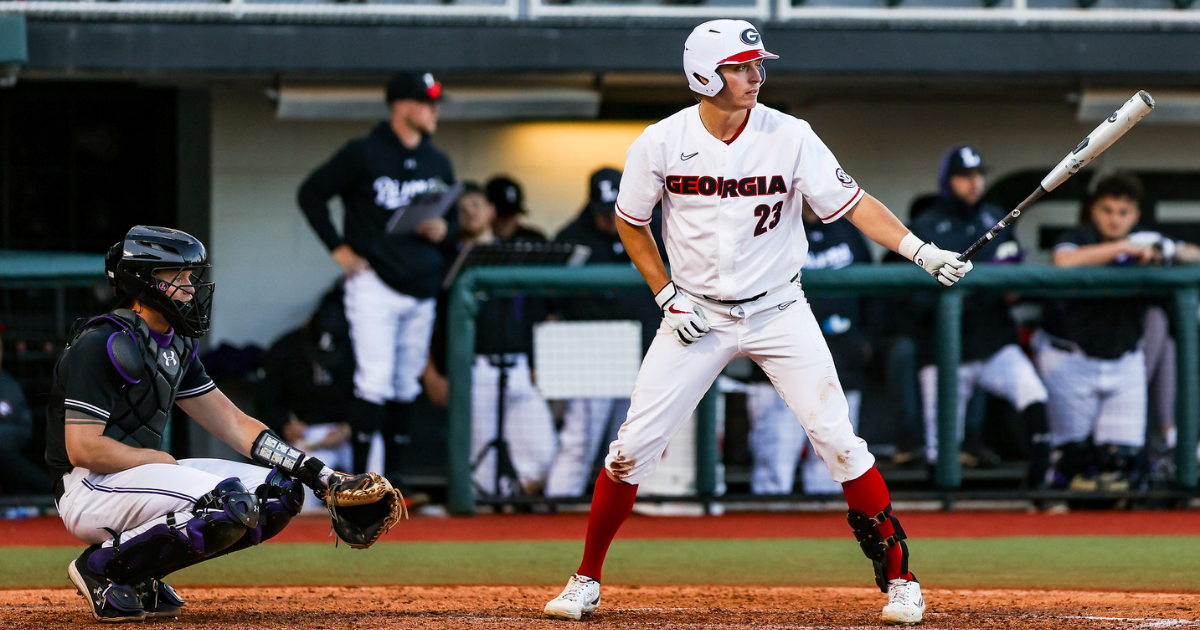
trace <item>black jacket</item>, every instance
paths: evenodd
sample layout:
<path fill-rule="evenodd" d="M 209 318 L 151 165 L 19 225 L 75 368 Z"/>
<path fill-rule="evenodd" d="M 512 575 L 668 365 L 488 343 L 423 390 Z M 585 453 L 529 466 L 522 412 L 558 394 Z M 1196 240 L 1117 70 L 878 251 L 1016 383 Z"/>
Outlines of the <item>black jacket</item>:
<path fill-rule="evenodd" d="M 970 207 L 956 199 L 943 196 L 913 222 L 911 228 L 913 233 L 922 240 L 935 242 L 938 247 L 949 251 L 960 252 L 966 249 L 1002 218 L 1007 213 L 996 205 L 985 203 Z M 977 291 L 965 297 L 963 311 L 962 361 L 975 361 L 987 358 L 1006 345 L 1018 342 L 1017 330 L 1002 292 Z M 923 324 L 916 327 L 920 352 L 919 360 L 923 366 L 933 363 L 933 335 L 935 316 L 933 305 L 937 294 L 924 291 L 915 301 L 921 305 L 919 318 Z M 1012 229 L 1001 232 L 973 258 L 975 264 L 1020 262 L 1022 255 Z"/>
<path fill-rule="evenodd" d="M 298 204 L 321 239 L 330 251 L 344 243 L 366 259 L 382 280 L 398 292 L 420 298 L 435 296 L 447 264 L 437 246 L 414 234 L 385 236 L 385 226 L 394 213 L 409 205 L 415 196 L 425 193 L 438 183 L 450 184 L 456 181 L 450 160 L 425 137 L 414 150 L 404 147 L 387 122 L 381 122 L 368 136 L 350 141 L 327 162 L 311 173 L 298 190 Z M 330 218 L 327 203 L 333 196 L 341 196 L 345 210 L 344 234 L 339 235 Z"/>

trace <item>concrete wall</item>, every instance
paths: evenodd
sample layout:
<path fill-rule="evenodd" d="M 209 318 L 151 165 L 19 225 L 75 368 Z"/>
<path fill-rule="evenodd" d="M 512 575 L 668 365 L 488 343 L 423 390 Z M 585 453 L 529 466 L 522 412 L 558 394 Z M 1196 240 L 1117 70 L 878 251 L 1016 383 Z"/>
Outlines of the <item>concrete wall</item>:
<path fill-rule="evenodd" d="M 212 340 L 266 345 L 286 330 L 302 323 L 318 297 L 337 276 L 337 269 L 295 206 L 295 192 L 302 178 L 348 139 L 366 132 L 372 125 L 359 123 L 278 121 L 261 85 L 216 88 L 212 102 L 212 250 L 217 288 Z M 1075 106 L 1064 101 L 957 99 L 831 99 L 807 103 L 798 94 L 789 111 L 806 119 L 863 187 L 905 218 L 909 202 L 918 194 L 935 190 L 936 163 L 946 147 L 958 141 L 977 145 L 994 179 L 1030 167 L 1053 165 L 1095 126 L 1075 122 Z M 586 123 L 444 124 L 435 140 L 453 159 L 460 178 L 481 180 L 506 172 L 525 185 L 531 221 L 552 234 L 577 214 L 587 198 L 587 175 L 598 166 L 622 166 L 625 150 L 646 122 L 596 122 Z M 1200 171 L 1200 126 L 1159 126 L 1143 123 L 1088 169 L 1127 167 Z M 1047 204 L 1026 216 L 1017 228 L 1023 242 L 1032 244 L 1038 223 L 1071 224 L 1077 209 L 1071 204 Z"/>

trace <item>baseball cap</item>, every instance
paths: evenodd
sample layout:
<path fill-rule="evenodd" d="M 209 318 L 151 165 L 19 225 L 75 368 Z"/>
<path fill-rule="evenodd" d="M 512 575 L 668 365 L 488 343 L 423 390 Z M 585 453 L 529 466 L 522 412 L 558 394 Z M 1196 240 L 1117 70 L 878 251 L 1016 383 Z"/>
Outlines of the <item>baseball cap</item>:
<path fill-rule="evenodd" d="M 683 64 L 690 88 L 695 92 L 708 96 L 716 95 L 724 86 L 724 80 L 717 71 L 718 66 L 744 63 L 761 59 L 778 59 L 777 55 L 766 51 L 757 28 L 748 21 L 723 19 L 705 22 L 697 26 L 687 38 L 684 49 Z"/>
<path fill-rule="evenodd" d="M 509 217 L 526 213 L 523 203 L 523 192 L 519 184 L 506 176 L 497 176 L 488 181 L 486 185 L 486 194 L 488 201 L 495 206 L 497 217 Z"/>
<path fill-rule="evenodd" d="M 961 145 L 951 149 L 946 156 L 946 169 L 947 175 L 954 175 L 963 173 L 972 170 L 985 171 L 982 159 L 978 152 L 974 147 L 967 145 Z"/>
<path fill-rule="evenodd" d="M 405 70 L 397 73 L 389 80 L 386 86 L 386 100 L 389 104 L 398 100 L 415 100 L 429 102 L 436 102 L 442 98 L 442 86 L 433 76 L 430 72 Z"/>
<path fill-rule="evenodd" d="M 591 175 L 589 193 L 588 209 L 595 213 L 615 213 L 616 204 L 622 172 L 616 169 L 607 167 L 598 170 Z"/>

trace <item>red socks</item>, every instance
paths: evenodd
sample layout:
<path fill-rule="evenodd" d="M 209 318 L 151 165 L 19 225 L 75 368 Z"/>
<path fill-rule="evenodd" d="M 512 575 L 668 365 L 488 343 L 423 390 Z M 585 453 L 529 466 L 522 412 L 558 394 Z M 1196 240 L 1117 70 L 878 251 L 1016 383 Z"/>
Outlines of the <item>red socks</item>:
<path fill-rule="evenodd" d="M 620 527 L 630 514 L 636 497 L 638 486 L 615 482 L 609 478 L 605 470 L 602 470 L 596 483 L 590 510 L 583 559 L 576 573 L 600 581 L 603 563 L 610 545 Z"/>
<path fill-rule="evenodd" d="M 885 483 L 877 469 L 873 467 L 860 477 L 842 484 L 846 500 L 850 509 L 857 510 L 873 517 L 890 504 L 890 497 Z M 902 548 L 898 544 L 888 549 L 887 580 L 899 578 L 912 579 L 911 571 L 901 576 L 902 560 Z M 889 520 L 878 525 L 878 529 L 883 538 L 887 538 L 894 534 L 895 528 Z"/>

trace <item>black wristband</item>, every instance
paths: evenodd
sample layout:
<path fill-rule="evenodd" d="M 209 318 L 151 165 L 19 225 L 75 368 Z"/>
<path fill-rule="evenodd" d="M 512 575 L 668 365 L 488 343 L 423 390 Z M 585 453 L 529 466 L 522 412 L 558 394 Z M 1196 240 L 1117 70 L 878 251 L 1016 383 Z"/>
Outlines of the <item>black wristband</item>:
<path fill-rule="evenodd" d="M 287 443 L 270 429 L 265 429 L 258 435 L 253 444 L 250 452 L 252 460 L 264 466 L 276 467 L 293 477 L 305 458 L 305 454 Z"/>
<path fill-rule="evenodd" d="M 325 485 L 320 481 L 320 474 L 322 470 L 326 468 L 325 464 L 315 457 L 306 456 L 301 465 L 294 473 L 294 477 L 306 486 L 315 490 L 321 491 L 325 489 Z"/>

